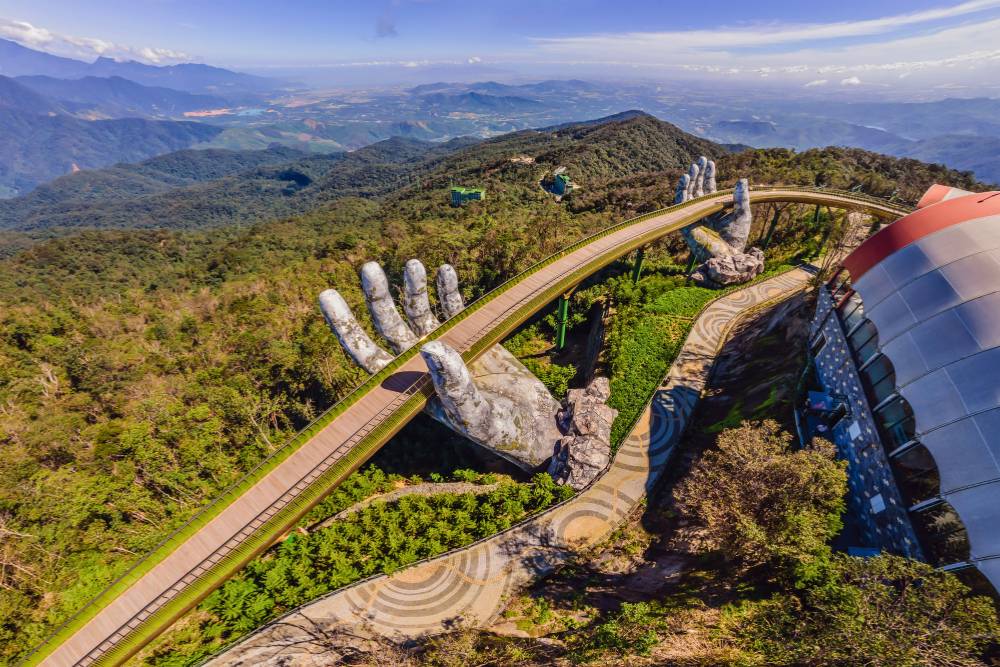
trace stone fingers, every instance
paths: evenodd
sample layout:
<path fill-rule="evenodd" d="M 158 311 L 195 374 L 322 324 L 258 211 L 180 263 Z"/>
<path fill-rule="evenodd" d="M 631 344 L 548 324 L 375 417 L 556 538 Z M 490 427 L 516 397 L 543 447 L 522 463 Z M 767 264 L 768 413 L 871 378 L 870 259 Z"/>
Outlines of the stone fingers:
<path fill-rule="evenodd" d="M 420 351 L 429 371 L 439 399 L 446 415 L 451 422 L 457 425 L 471 438 L 481 443 L 490 443 L 497 437 L 492 431 L 492 410 L 490 404 L 482 395 L 474 383 L 470 372 L 460 354 L 448 345 L 436 340 L 424 344 Z"/>
<path fill-rule="evenodd" d="M 705 182 L 708 160 L 706 156 L 700 156 L 696 162 L 698 169 L 698 174 L 694 184 L 692 193 L 693 197 L 702 197 L 705 193 Z"/>
<path fill-rule="evenodd" d="M 735 254 L 744 252 L 752 223 L 752 216 L 748 180 L 744 178 L 737 181 L 734 191 L 733 208 L 728 224 L 718 227 L 719 234 L 729 245 Z"/>
<path fill-rule="evenodd" d="M 454 268 L 449 264 L 444 264 L 439 267 L 436 278 L 437 292 L 438 299 L 446 318 L 450 319 L 459 313 L 464 307 L 464 302 L 459 287 L 458 278 Z"/>
<path fill-rule="evenodd" d="M 391 346 L 398 355 L 415 344 L 419 340 L 400 315 L 392 298 L 387 277 L 377 262 L 367 262 L 361 268 L 362 289 L 376 330 Z"/>
<path fill-rule="evenodd" d="M 427 285 L 427 275 L 425 267 L 419 260 L 411 259 L 405 263 L 404 275 L 403 309 L 417 336 L 425 336 L 436 328 L 440 324 L 430 308 Z"/>
<path fill-rule="evenodd" d="M 686 202 L 689 198 L 690 180 L 690 176 L 687 174 L 683 174 L 679 179 L 675 195 L 674 203 L 678 204 Z"/>
<path fill-rule="evenodd" d="M 707 160 L 703 176 L 705 194 L 713 194 L 717 192 L 716 173 L 716 166 L 713 160 Z"/>
<path fill-rule="evenodd" d="M 698 195 L 695 194 L 700 178 L 700 169 L 698 163 L 696 162 L 691 164 L 689 172 L 689 177 L 687 199 L 693 198 Z"/>
<path fill-rule="evenodd" d="M 375 373 L 392 361 L 392 356 L 376 344 L 360 326 L 343 297 L 335 289 L 327 289 L 319 295 L 320 308 L 325 318 L 336 334 L 342 346 L 355 362 L 370 373 Z"/>

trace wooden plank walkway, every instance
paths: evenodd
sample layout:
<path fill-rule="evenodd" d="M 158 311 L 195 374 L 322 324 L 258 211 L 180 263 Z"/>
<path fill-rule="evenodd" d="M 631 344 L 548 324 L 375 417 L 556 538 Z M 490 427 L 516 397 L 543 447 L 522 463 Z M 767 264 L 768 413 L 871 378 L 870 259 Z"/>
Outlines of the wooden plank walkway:
<path fill-rule="evenodd" d="M 118 643 L 254 533 L 265 522 L 305 490 L 322 473 L 353 448 L 366 434 L 390 417 L 409 398 L 417 385 L 426 381 L 426 369 L 419 354 L 400 367 L 393 377 L 397 382 L 386 382 L 372 389 L 260 480 L 132 585 L 98 611 L 81 628 L 47 653 L 42 660 L 30 659 L 28 664 L 64 667 L 97 663 Z M 596 240 L 568 254 L 507 289 L 438 337 L 462 353 L 502 323 L 517 309 L 582 267 L 598 268 L 608 253 L 620 248 L 628 249 L 638 240 L 652 233 L 675 231 L 731 203 L 731 194 L 723 193 L 631 225 Z M 884 216 L 899 216 L 899 207 L 869 202 L 823 190 L 770 189 L 754 194 L 754 201 L 788 201 L 858 209 Z"/>

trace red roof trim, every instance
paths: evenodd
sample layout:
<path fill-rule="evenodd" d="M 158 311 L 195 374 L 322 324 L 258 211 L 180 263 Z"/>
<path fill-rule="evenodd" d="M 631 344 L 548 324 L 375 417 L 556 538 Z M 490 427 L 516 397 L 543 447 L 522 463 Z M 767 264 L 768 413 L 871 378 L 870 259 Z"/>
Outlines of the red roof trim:
<path fill-rule="evenodd" d="M 856 281 L 876 265 L 897 251 L 924 237 L 956 224 L 983 217 L 1000 213 L 1000 192 L 970 194 L 927 206 L 897 220 L 869 238 L 844 259 L 843 266 L 850 271 L 852 281 Z M 935 185 L 927 192 L 922 200 L 940 193 Z"/>

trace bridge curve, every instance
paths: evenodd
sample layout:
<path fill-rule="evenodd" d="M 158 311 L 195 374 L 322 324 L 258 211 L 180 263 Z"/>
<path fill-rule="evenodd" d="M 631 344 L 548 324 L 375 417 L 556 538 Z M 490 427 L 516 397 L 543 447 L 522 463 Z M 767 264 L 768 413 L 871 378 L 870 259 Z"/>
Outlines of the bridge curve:
<path fill-rule="evenodd" d="M 422 409 L 433 390 L 424 363 L 414 347 L 367 380 L 204 509 L 85 606 L 27 658 L 24 664 L 63 667 L 74 665 L 114 665 L 125 661 L 298 522 L 317 502 L 372 455 Z M 445 341 L 470 362 L 562 294 L 627 253 L 732 205 L 732 191 L 711 194 L 620 223 L 582 240 L 539 263 L 473 303 L 425 338 Z M 777 186 L 753 188 L 753 203 L 777 201 L 821 205 L 864 212 L 887 220 L 910 213 L 909 208 L 855 193 L 813 188 Z"/>

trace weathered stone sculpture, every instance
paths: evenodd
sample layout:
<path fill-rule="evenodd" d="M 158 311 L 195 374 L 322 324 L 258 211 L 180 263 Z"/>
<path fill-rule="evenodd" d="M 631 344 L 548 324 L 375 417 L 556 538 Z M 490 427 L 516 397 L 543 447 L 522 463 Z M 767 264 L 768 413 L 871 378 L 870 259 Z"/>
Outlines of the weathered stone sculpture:
<path fill-rule="evenodd" d="M 699 196 L 695 194 L 699 185 L 701 174 L 700 168 L 697 162 L 691 165 L 689 172 L 688 195 L 688 200 L 697 196 Z"/>
<path fill-rule="evenodd" d="M 733 209 L 731 213 L 719 219 L 715 227 L 721 237 L 733 250 L 734 254 L 743 252 L 748 239 L 752 222 L 752 212 L 750 202 L 749 185 L 747 179 L 740 179 L 736 184 L 733 197 Z"/>
<path fill-rule="evenodd" d="M 573 389 L 568 392 L 566 405 L 559 415 L 560 426 L 567 434 L 557 442 L 548 472 L 559 484 L 567 484 L 578 490 L 584 487 L 610 463 L 610 448 L 605 444 L 610 442 L 611 428 L 618 411 L 606 405 L 611 392 L 608 378 L 597 377 L 584 389 Z"/>
<path fill-rule="evenodd" d="M 565 412 L 544 386 L 517 358 L 498 344 L 467 366 L 457 351 L 441 341 L 429 341 L 420 350 L 438 395 L 427 404 L 428 413 L 454 430 L 530 471 L 544 463 L 567 437 L 579 442 L 571 448 L 577 454 L 559 472 L 564 482 L 580 489 L 605 467 L 610 457 L 610 425 L 604 430 L 581 430 L 576 420 L 565 423 L 566 437 L 556 417 Z M 404 267 L 402 303 L 406 321 L 399 314 L 392 299 L 387 278 L 378 263 L 368 262 L 361 269 L 362 287 L 374 327 L 398 355 L 439 326 L 429 301 L 426 270 L 419 260 L 409 260 Z M 358 323 L 338 291 L 328 288 L 319 297 L 321 310 L 347 353 L 368 372 L 375 373 L 391 361 L 393 357 L 378 346 Z M 451 318 L 464 308 L 456 271 L 449 265 L 440 266 L 436 279 L 438 301 L 445 317 Z M 587 396 L 603 396 L 600 402 L 603 412 L 587 403 L 587 409 L 580 408 L 580 415 L 616 413 L 602 404 L 609 392 L 602 390 Z"/>
<path fill-rule="evenodd" d="M 716 178 L 716 166 L 713 160 L 706 160 L 706 165 L 703 174 L 703 189 L 705 194 L 715 193 L 717 191 Z"/>
<path fill-rule="evenodd" d="M 724 255 L 711 258 L 701 265 L 691 276 L 695 282 L 712 287 L 718 287 L 745 282 L 760 274 L 764 267 L 764 254 L 759 248 L 753 247 L 748 252 L 734 255 Z"/>
<path fill-rule="evenodd" d="M 758 249 L 745 250 L 752 222 L 748 179 L 739 179 L 734 190 L 733 209 L 729 214 L 712 216 L 682 230 L 682 234 L 694 256 L 703 263 L 692 273 L 691 278 L 696 282 L 706 286 L 715 287 L 744 282 L 751 279 L 764 270 L 763 252 Z M 675 196 L 675 203 L 682 203 L 701 190 L 701 194 L 716 193 L 715 163 L 702 156 L 692 165 L 689 173 L 681 176 Z M 697 175 L 701 183 L 693 187 L 689 184 L 693 174 Z"/>
<path fill-rule="evenodd" d="M 706 156 L 700 156 L 693 167 L 697 166 L 698 175 L 695 180 L 692 193 L 693 197 L 700 197 L 706 194 L 705 187 L 705 177 L 707 169 L 708 159 Z"/>
<path fill-rule="evenodd" d="M 675 194 L 675 204 L 683 203 L 690 199 L 689 192 L 690 177 L 687 173 L 680 177 Z"/>

